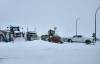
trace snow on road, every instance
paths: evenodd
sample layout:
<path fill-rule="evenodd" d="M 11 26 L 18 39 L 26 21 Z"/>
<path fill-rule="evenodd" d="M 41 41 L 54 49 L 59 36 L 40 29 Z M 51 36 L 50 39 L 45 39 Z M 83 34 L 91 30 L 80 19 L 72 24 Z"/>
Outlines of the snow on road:
<path fill-rule="evenodd" d="M 47 42 L 39 40 L 35 41 L 18 41 L 7 43 L 5 43 L 1 42 L 0 45 L 0 64 L 100 64 L 100 44 L 99 40 L 95 45 L 88 45 L 81 43 L 67 43 L 67 42 L 63 44 L 59 44 Z"/>

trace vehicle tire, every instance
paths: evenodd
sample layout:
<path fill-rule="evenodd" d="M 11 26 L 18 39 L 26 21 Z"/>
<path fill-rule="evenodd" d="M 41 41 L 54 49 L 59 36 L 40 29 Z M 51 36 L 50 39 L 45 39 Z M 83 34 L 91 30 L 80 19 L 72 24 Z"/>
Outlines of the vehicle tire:
<path fill-rule="evenodd" d="M 50 42 L 53 40 L 49 39 L 47 40 Z"/>
<path fill-rule="evenodd" d="M 60 45 L 61 44 L 65 42 L 60 41 Z"/>
<path fill-rule="evenodd" d="M 72 40 L 70 39 L 68 39 L 68 42 L 72 42 Z"/>
<path fill-rule="evenodd" d="M 90 44 L 92 42 L 90 40 L 86 40 L 85 42 L 86 44 Z"/>

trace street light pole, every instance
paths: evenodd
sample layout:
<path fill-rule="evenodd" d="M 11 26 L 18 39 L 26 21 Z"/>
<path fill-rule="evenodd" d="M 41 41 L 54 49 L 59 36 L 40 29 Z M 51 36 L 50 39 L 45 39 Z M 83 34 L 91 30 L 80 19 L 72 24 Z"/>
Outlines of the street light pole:
<path fill-rule="evenodd" d="M 76 37 L 77 35 L 77 27 L 78 17 L 76 20 Z"/>
<path fill-rule="evenodd" d="M 96 40 L 96 24 L 97 18 L 96 20 L 98 10 L 100 9 L 100 5 L 96 10 L 95 15 L 95 42 Z"/>

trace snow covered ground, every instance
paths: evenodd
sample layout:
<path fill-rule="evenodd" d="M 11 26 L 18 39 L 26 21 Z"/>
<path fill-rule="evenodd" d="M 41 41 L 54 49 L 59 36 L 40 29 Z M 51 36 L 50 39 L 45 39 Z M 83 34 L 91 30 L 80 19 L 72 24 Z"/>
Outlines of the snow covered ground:
<path fill-rule="evenodd" d="M 59 44 L 47 42 L 39 40 L 33 41 L 22 41 L 18 40 L 20 41 L 16 41 L 8 43 L 0 42 L 0 64 L 100 64 L 100 41 L 96 41 L 98 42 L 94 45 L 88 45 L 81 43 L 67 43 L 67 42 L 63 44 Z"/>

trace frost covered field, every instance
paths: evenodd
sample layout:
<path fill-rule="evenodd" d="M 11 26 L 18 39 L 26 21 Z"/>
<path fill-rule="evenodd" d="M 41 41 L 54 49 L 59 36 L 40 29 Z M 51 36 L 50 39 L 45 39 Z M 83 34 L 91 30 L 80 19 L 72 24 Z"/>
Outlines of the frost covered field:
<path fill-rule="evenodd" d="M 35 41 L 22 41 L 18 40 L 20 41 L 16 41 L 9 43 L 5 43 L 1 42 L 0 45 L 0 64 L 100 64 L 100 43 L 98 40 L 97 43 L 94 45 L 86 45 L 82 43 L 67 43 L 67 42 L 63 44 L 59 44 L 47 42 L 39 40 Z"/>

